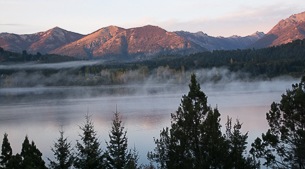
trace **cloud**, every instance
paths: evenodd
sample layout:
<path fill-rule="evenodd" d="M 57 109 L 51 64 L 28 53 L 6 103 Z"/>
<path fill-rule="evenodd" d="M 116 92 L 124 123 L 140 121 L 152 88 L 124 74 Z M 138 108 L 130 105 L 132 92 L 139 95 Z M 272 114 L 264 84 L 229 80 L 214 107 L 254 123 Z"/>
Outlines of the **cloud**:
<path fill-rule="evenodd" d="M 39 26 L 36 30 L 35 28 L 35 25 L 32 25 L 28 23 L 23 24 L 25 23 L 20 24 L 22 23 L 0 23 L 0 33 L 6 32 L 20 34 L 26 34 L 35 33 L 41 31 L 40 27 Z"/>
<path fill-rule="evenodd" d="M 73 3 L 71 8 L 66 8 L 71 5 L 71 0 L 64 0 L 59 7 L 57 1 L 47 1 L 30 0 L 26 2 L 20 0 L 0 1 L 0 5 L 4 6 L 4 10 L 0 11 L 3 16 L 3 20 L 4 24 L 0 24 L 0 32 L 7 31 L 17 33 L 32 33 L 48 29 L 57 25 L 79 33 L 85 34 L 90 33 L 102 27 L 110 25 L 115 25 L 126 28 L 142 26 L 148 24 L 157 25 L 169 31 L 173 31 L 184 30 L 193 32 L 202 31 L 210 35 L 215 36 L 248 35 L 258 31 L 268 32 L 279 20 L 288 17 L 293 14 L 301 12 L 305 9 L 305 3 L 300 0 L 293 1 L 275 0 L 266 1 L 260 0 L 254 2 L 238 1 L 231 2 L 223 0 L 215 1 L 207 1 L 195 0 L 187 1 L 177 0 L 175 1 L 171 0 L 164 2 L 159 0 L 150 2 L 140 1 L 133 1 L 133 3 L 122 1 L 115 3 L 111 1 L 103 2 L 94 0 L 92 3 L 81 3 L 86 1 L 80 0 L 76 1 L 80 3 Z M 56 12 L 45 12 L 45 7 L 48 7 L 49 11 L 56 8 Z M 10 13 L 10 11 L 22 11 L 17 13 Z M 13 23 L 24 23 L 30 25 L 15 24 Z M 87 11 L 84 13 L 79 13 L 79 11 Z M 20 18 L 26 18 L 25 20 Z"/>
<path fill-rule="evenodd" d="M 191 20 L 186 21 L 182 21 L 178 19 L 173 19 L 160 22 L 152 19 L 146 21 L 159 25 L 169 31 L 174 31 L 185 30 L 189 31 L 194 32 L 202 31 L 210 35 L 215 36 L 227 36 L 238 35 L 245 36 L 253 33 L 257 31 L 262 31 L 266 33 L 282 19 L 286 18 L 293 14 L 297 13 L 302 12 L 299 8 L 298 10 L 294 5 L 276 5 L 272 4 L 267 6 L 261 7 L 262 6 L 254 7 L 248 7 L 240 6 L 239 9 L 217 17 L 207 17 L 195 18 Z"/>
<path fill-rule="evenodd" d="M 6 24 L 0 24 L 0 26 L 25 26 L 25 24 L 9 23 L 4 23 Z"/>

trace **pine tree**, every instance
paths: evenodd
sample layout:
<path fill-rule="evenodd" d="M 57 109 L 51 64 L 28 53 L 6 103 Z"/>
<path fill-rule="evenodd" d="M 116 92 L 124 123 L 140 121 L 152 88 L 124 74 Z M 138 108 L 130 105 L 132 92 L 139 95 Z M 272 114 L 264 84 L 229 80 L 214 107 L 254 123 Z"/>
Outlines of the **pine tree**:
<path fill-rule="evenodd" d="M 76 156 L 74 162 L 74 167 L 80 169 L 99 169 L 104 168 L 103 166 L 103 162 L 102 151 L 100 148 L 100 144 L 97 137 L 95 136 L 97 135 L 95 129 L 94 131 L 94 126 L 92 120 L 91 120 L 89 115 L 86 115 L 85 118 L 86 120 L 84 126 L 79 127 L 83 132 L 81 136 L 80 134 L 81 140 L 81 142 L 77 140 L 76 148 L 77 150 Z"/>
<path fill-rule="evenodd" d="M 107 142 L 106 141 L 107 146 L 107 150 L 106 154 L 107 160 L 107 168 L 113 169 L 134 168 L 132 167 L 137 168 L 137 157 L 136 152 L 132 153 L 128 151 L 128 140 L 126 136 L 127 132 L 128 131 L 124 131 L 124 128 L 121 123 L 122 123 L 120 116 L 118 112 L 115 112 L 113 121 L 112 125 L 112 129 L 109 135 L 109 139 L 110 139 L 109 143 Z"/>
<path fill-rule="evenodd" d="M 12 156 L 8 163 L 6 167 L 6 169 L 21 169 L 22 167 L 22 159 L 21 155 L 17 153 L 17 154 Z"/>
<path fill-rule="evenodd" d="M 251 158 L 244 158 L 243 154 L 246 148 L 246 144 L 247 134 L 242 135 L 240 131 L 242 125 L 238 122 L 234 127 L 233 133 L 231 127 L 231 122 L 230 120 L 227 126 L 227 136 L 221 132 L 220 118 L 220 114 L 217 108 L 212 109 L 211 107 L 207 105 L 207 96 L 202 92 L 194 74 L 191 77 L 191 82 L 189 86 L 189 94 L 183 96 L 179 107 L 175 114 L 171 114 L 171 128 L 166 127 L 161 130 L 159 139 L 154 139 L 156 146 L 153 152 L 148 152 L 148 159 L 152 162 L 156 162 L 161 169 L 188 168 L 200 169 L 221 168 L 240 168 L 251 169 L 256 167 L 255 164 Z"/>
<path fill-rule="evenodd" d="M 158 164 L 158 168 L 162 169 L 166 169 L 169 162 L 169 149 L 171 140 L 168 127 L 164 128 L 163 128 L 160 133 L 160 138 L 158 139 L 153 138 L 156 145 L 154 152 L 148 152 L 147 156 L 150 161 L 152 162 L 156 162 Z"/>
<path fill-rule="evenodd" d="M 48 159 L 50 162 L 49 168 L 52 169 L 70 169 L 73 164 L 73 156 L 71 152 L 71 144 L 67 142 L 67 138 L 64 138 L 64 133 L 61 129 L 60 134 L 60 136 L 57 141 L 58 142 L 54 143 L 54 148 L 51 149 L 54 154 L 55 160 L 57 161 L 55 161 Z"/>
<path fill-rule="evenodd" d="M 137 149 L 135 147 L 131 150 L 130 150 L 127 157 L 128 161 L 126 166 L 124 167 L 127 169 L 137 169 L 139 168 L 138 161 L 139 158 Z"/>
<path fill-rule="evenodd" d="M 211 109 L 211 107 L 207 105 L 207 96 L 201 91 L 199 83 L 198 84 L 194 73 L 191 77 L 191 82 L 189 86 L 189 94 L 183 96 L 179 107 L 175 114 L 171 114 L 171 128 L 166 128 L 161 131 L 160 135 L 160 139 L 155 139 L 156 147 L 154 153 L 148 153 L 148 158 L 158 163 L 160 168 L 216 168 L 223 165 L 223 154 L 226 154 L 226 149 L 223 148 L 226 142 L 220 131 L 221 126 L 219 123 L 220 119 L 220 115 L 217 109 Z"/>
<path fill-rule="evenodd" d="M 191 82 L 189 86 L 189 91 L 188 95 L 184 95 L 181 102 L 180 106 L 176 112 L 176 114 L 171 114 L 172 119 L 171 126 L 170 134 L 171 138 L 169 156 L 170 165 L 167 167 L 174 168 L 178 167 L 181 168 L 185 168 L 188 166 L 191 168 L 200 167 L 203 161 L 202 151 L 200 146 L 200 142 L 204 133 L 201 132 L 202 126 L 207 114 L 211 109 L 207 104 L 207 98 L 205 94 L 201 90 L 199 83 L 197 83 L 196 76 L 193 74 L 191 77 Z"/>
<path fill-rule="evenodd" d="M 283 93 L 280 103 L 272 103 L 270 111 L 266 114 L 266 118 L 270 127 L 265 134 L 262 134 L 262 137 L 256 139 L 252 146 L 251 152 L 258 158 L 263 158 L 265 161 L 264 165 L 268 167 L 283 168 L 290 168 L 305 169 L 305 77 L 303 77 L 300 83 L 292 85 L 292 90 L 287 90 L 285 95 Z"/>
<path fill-rule="evenodd" d="M 201 158 L 198 164 L 195 168 L 199 168 L 197 166 L 201 168 L 224 168 L 226 164 L 226 160 L 228 156 L 228 145 L 221 131 L 220 118 L 220 114 L 217 108 L 213 109 L 215 110 L 209 110 L 209 111 L 200 129 L 201 134 L 199 146 L 201 147 L 201 151 L 200 154 Z"/>
<path fill-rule="evenodd" d="M 8 163 L 12 157 L 12 149 L 10 145 L 10 143 L 8 139 L 8 134 L 6 133 L 5 132 L 2 144 L 2 146 L 0 160 L 0 168 L 6 168 Z"/>
<path fill-rule="evenodd" d="M 226 138 L 229 144 L 229 151 L 228 158 L 226 158 L 226 168 L 241 168 L 248 169 L 246 168 L 252 169 L 259 168 L 259 164 L 255 163 L 255 162 L 250 156 L 246 157 L 245 158 L 246 153 L 247 143 L 248 133 L 244 134 L 242 134 L 240 130 L 241 130 L 242 124 L 237 119 L 232 130 L 232 119 L 228 118 L 226 125 Z"/>
<path fill-rule="evenodd" d="M 24 141 L 22 145 L 21 155 L 22 161 L 22 168 L 27 169 L 35 168 L 36 169 L 46 169 L 45 163 L 42 158 L 42 154 L 37 148 L 34 142 L 33 141 L 30 143 L 27 136 L 26 136 Z"/>

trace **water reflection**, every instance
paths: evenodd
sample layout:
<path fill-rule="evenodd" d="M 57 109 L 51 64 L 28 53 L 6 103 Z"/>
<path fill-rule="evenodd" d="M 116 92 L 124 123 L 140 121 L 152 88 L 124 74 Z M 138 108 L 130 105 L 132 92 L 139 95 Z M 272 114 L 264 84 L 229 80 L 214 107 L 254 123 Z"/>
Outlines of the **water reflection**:
<path fill-rule="evenodd" d="M 124 126 L 127 130 L 128 140 L 131 147 L 136 146 L 140 154 L 140 163 L 147 163 L 146 154 L 154 149 L 153 137 L 158 137 L 161 129 L 166 126 L 170 126 L 170 114 L 176 111 L 180 103 L 181 96 L 188 92 L 187 86 L 163 85 L 148 86 L 144 89 L 139 86 L 111 86 L 89 87 L 56 87 L 18 88 L 0 89 L 0 134 L 8 133 L 14 154 L 20 152 L 22 142 L 27 134 L 30 139 L 34 140 L 37 146 L 43 153 L 45 159 L 53 157 L 50 148 L 59 135 L 59 129 L 63 126 L 66 135 L 73 145 L 79 137 L 80 132 L 79 127 L 84 121 L 84 116 L 87 112 L 92 115 L 93 121 L 103 148 L 105 148 L 105 140 L 108 140 L 108 134 L 111 128 L 111 121 L 113 113 L 116 109 L 122 114 Z M 268 128 L 265 118 L 265 113 L 269 110 L 270 104 L 274 101 L 279 101 L 285 90 L 298 80 L 291 81 L 283 80 L 278 81 L 256 82 L 255 83 L 237 82 L 223 85 L 202 84 L 202 88 L 208 97 L 208 103 L 213 107 L 218 107 L 220 111 L 223 127 L 228 115 L 234 119 L 238 118 L 243 124 L 242 130 L 245 132 L 249 131 L 249 143 L 253 140 Z"/>

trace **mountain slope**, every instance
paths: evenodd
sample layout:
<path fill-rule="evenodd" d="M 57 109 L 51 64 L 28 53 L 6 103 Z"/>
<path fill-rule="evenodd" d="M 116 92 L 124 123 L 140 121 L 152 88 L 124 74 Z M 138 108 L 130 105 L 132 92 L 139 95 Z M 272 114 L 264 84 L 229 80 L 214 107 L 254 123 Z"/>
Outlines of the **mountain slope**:
<path fill-rule="evenodd" d="M 30 53 L 36 53 L 38 52 L 43 53 L 47 53 L 59 47 L 72 42 L 83 37 L 83 35 L 65 30 L 58 27 L 54 28 L 46 31 L 33 34 L 17 35 L 18 34 L 1 33 L 0 36 L 0 46 L 5 49 L 8 50 L 16 52 L 20 52 L 24 50 L 26 50 Z"/>
<path fill-rule="evenodd" d="M 193 33 L 181 31 L 178 31 L 177 34 L 204 48 L 210 50 L 210 51 L 215 50 L 225 50 L 240 49 L 244 49 L 248 47 L 264 36 L 264 32 L 257 32 L 251 35 L 243 37 L 239 36 L 232 36 L 227 38 L 221 37 L 213 37 L 206 34 L 202 32 Z"/>
<path fill-rule="evenodd" d="M 95 57 L 112 56 L 145 56 L 164 53 L 175 53 L 179 52 L 186 53 L 190 53 L 200 51 L 204 51 L 204 49 L 196 45 L 172 32 L 168 32 L 161 28 L 155 26 L 147 25 L 149 26 L 140 27 L 136 28 L 126 29 L 114 26 L 111 26 L 100 29 L 76 41 L 61 47 L 52 51 L 52 53 L 65 55 L 69 56 L 80 57 L 87 57 L 91 58 Z"/>
<path fill-rule="evenodd" d="M 39 36 L 36 34 L 21 35 L 15 34 L 5 33 L 1 33 L 0 36 L 0 45 L 3 49 L 15 52 L 20 52 L 24 50 L 27 50 L 32 43 L 39 40 Z"/>
<path fill-rule="evenodd" d="M 284 20 L 282 20 L 271 29 L 264 37 L 259 40 L 254 44 L 253 43 L 253 47 L 258 48 L 268 47 L 273 46 L 277 46 L 279 45 L 288 43 L 298 39 L 304 39 L 305 37 L 305 12 L 297 14 L 295 14 Z"/>
<path fill-rule="evenodd" d="M 58 48 L 52 51 L 52 53 L 55 53 L 70 56 L 78 57 L 82 57 L 87 56 L 92 57 L 94 51 L 102 51 L 99 49 L 103 48 L 103 45 L 106 46 L 104 43 L 105 43 L 115 36 L 117 33 L 122 31 L 125 29 L 119 27 L 109 26 L 110 27 L 103 28 L 96 31 L 78 40 L 71 43 Z"/>
<path fill-rule="evenodd" d="M 31 44 L 31 45 L 28 50 L 29 50 L 30 53 L 37 53 L 35 52 L 47 53 L 55 49 L 64 45 L 75 41 L 83 37 L 83 35 L 65 30 L 58 27 L 53 28 L 45 32 L 40 33 L 39 36 L 40 36 L 39 40 Z"/>

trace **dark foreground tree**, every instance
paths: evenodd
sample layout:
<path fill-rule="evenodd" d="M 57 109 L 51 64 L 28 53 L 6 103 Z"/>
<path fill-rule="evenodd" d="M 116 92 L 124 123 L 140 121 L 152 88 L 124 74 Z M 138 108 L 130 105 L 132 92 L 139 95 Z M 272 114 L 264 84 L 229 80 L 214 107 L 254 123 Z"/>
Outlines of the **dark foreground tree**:
<path fill-rule="evenodd" d="M 207 105 L 207 98 L 205 94 L 200 90 L 200 85 L 197 83 L 195 75 L 192 75 L 191 80 L 189 87 L 190 90 L 188 94 L 183 96 L 179 107 L 176 113 L 171 114 L 171 128 L 166 128 L 161 131 L 160 135 L 160 139 L 155 139 L 156 148 L 154 153 L 149 153 L 149 158 L 160 164 L 160 168 L 203 168 L 204 165 L 208 167 L 207 160 L 208 157 L 203 155 L 204 153 L 208 153 L 206 147 L 201 143 L 207 139 L 205 136 L 207 132 L 203 132 L 204 128 L 211 127 L 218 130 L 219 123 L 212 126 L 204 126 L 208 124 L 208 122 L 205 123 L 208 113 L 210 112 L 210 118 L 209 122 L 212 122 L 213 121 L 212 117 L 214 114 L 213 110 Z M 220 131 L 212 131 L 217 135 Z M 216 123 L 219 121 L 216 118 Z"/>
<path fill-rule="evenodd" d="M 243 152 L 246 137 L 238 133 L 234 135 L 244 137 L 241 139 L 236 139 L 230 136 L 229 139 L 221 132 L 220 118 L 220 114 L 217 108 L 212 109 L 211 107 L 207 105 L 207 96 L 201 91 L 199 83 L 198 84 L 194 73 L 191 77 L 191 82 L 189 86 L 189 94 L 182 97 L 181 103 L 176 113 L 171 114 L 171 128 L 165 128 L 161 131 L 159 139 L 155 139 L 156 149 L 152 152 L 148 153 L 148 158 L 158 164 L 160 168 L 192 168 L 196 169 L 198 168 L 202 169 L 219 168 L 233 168 L 234 165 L 237 166 L 237 164 L 232 164 L 230 156 L 238 153 L 233 153 L 239 146 Z M 238 160 L 243 160 L 243 162 L 238 162 L 246 165 L 245 158 L 238 157 Z M 231 141 L 236 141 L 235 145 L 230 145 Z M 244 166 L 241 168 L 249 168 Z"/>
<path fill-rule="evenodd" d="M 22 167 L 22 158 L 20 154 L 15 154 L 17 155 L 13 155 L 9 161 L 6 167 L 6 169 L 21 169 Z"/>
<path fill-rule="evenodd" d="M 300 83 L 292 85 L 292 90 L 287 90 L 285 95 L 283 93 L 280 103 L 272 103 L 270 111 L 266 114 L 266 118 L 270 127 L 265 134 L 262 134 L 262 137 L 256 139 L 252 146 L 251 152 L 256 155 L 256 157 L 265 159 L 264 165 L 271 167 L 280 168 L 305 169 L 305 77 L 303 77 Z"/>
<path fill-rule="evenodd" d="M 0 168 L 7 168 L 7 165 L 12 157 L 12 149 L 10 143 L 8 139 L 8 134 L 6 133 L 5 132 L 4 136 L 1 149 L 0 164 Z"/>
<path fill-rule="evenodd" d="M 241 133 L 241 129 L 242 125 L 238 119 L 232 128 L 232 119 L 228 118 L 226 125 L 226 139 L 229 145 L 229 152 L 228 157 L 226 161 L 226 168 L 233 168 L 237 169 L 242 168 L 251 168 L 256 169 L 254 168 L 259 168 L 260 164 L 255 162 L 255 160 L 248 155 L 248 158 L 246 155 L 248 154 L 246 153 L 247 143 L 248 133 L 244 134 Z"/>
<path fill-rule="evenodd" d="M 94 131 L 94 126 L 92 121 L 89 115 L 85 115 L 85 120 L 86 120 L 84 125 L 79 128 L 84 132 L 80 135 L 81 139 L 81 141 L 77 140 L 76 147 L 77 153 L 76 151 L 76 156 L 74 162 L 74 167 L 80 169 L 99 169 L 104 168 L 103 165 L 102 151 L 100 147 L 100 144 L 96 135 L 97 135 L 95 129 Z"/>
<path fill-rule="evenodd" d="M 191 77 L 191 82 L 189 86 L 189 94 L 182 97 L 181 103 L 175 114 L 171 114 L 171 128 L 166 128 L 161 131 L 160 135 L 160 139 L 155 139 L 156 147 L 154 153 L 149 153 L 148 155 L 150 159 L 158 163 L 160 168 L 201 168 L 222 167 L 224 163 L 224 157 L 227 153 L 225 148 L 226 144 L 224 136 L 221 135 L 219 120 L 220 122 L 220 115 L 217 109 L 213 109 L 207 105 L 207 96 L 201 91 L 199 83 L 198 84 L 194 73 Z"/>
<path fill-rule="evenodd" d="M 126 136 L 127 132 L 128 131 L 124 131 L 124 126 L 123 128 L 121 118 L 118 112 L 115 112 L 113 121 L 112 125 L 112 129 L 109 135 L 110 142 L 106 142 L 107 146 L 107 150 L 105 154 L 107 160 L 106 165 L 107 163 L 107 168 L 112 169 L 123 169 L 128 168 L 133 169 L 137 168 L 137 153 L 135 148 L 133 154 L 130 149 L 130 151 L 128 151 L 128 141 Z"/>
<path fill-rule="evenodd" d="M 139 167 L 138 161 L 139 159 L 138 152 L 135 146 L 132 150 L 130 150 L 127 157 L 128 161 L 126 167 L 125 165 L 125 169 L 136 169 L 141 168 L 143 167 Z"/>
<path fill-rule="evenodd" d="M 73 156 L 71 152 L 71 143 L 68 142 L 66 137 L 65 139 L 64 137 L 64 133 L 61 129 L 60 132 L 60 136 L 57 141 L 57 142 L 54 143 L 54 148 L 51 149 L 54 154 L 55 160 L 53 160 L 47 159 L 50 161 L 49 168 L 52 169 L 70 169 L 73 164 Z"/>
<path fill-rule="evenodd" d="M 163 169 L 169 168 L 170 164 L 169 158 L 170 159 L 169 154 L 171 142 L 170 132 L 168 127 L 164 128 L 163 128 L 160 133 L 160 138 L 158 139 L 153 138 L 156 145 L 155 149 L 154 147 L 154 152 L 148 152 L 147 156 L 150 161 L 152 162 L 156 162 L 158 164 L 158 168 Z M 148 168 L 150 167 L 148 166 L 147 166 Z M 149 165 L 152 166 L 154 165 Z"/>
<path fill-rule="evenodd" d="M 42 158 L 42 154 L 37 148 L 33 140 L 31 143 L 30 143 L 27 136 L 26 136 L 24 141 L 22 145 L 21 155 L 22 161 L 21 166 L 22 164 L 22 168 L 27 169 L 33 169 L 31 168 L 40 169 L 46 169 L 45 163 Z M 18 156 L 17 158 L 19 158 Z"/>

